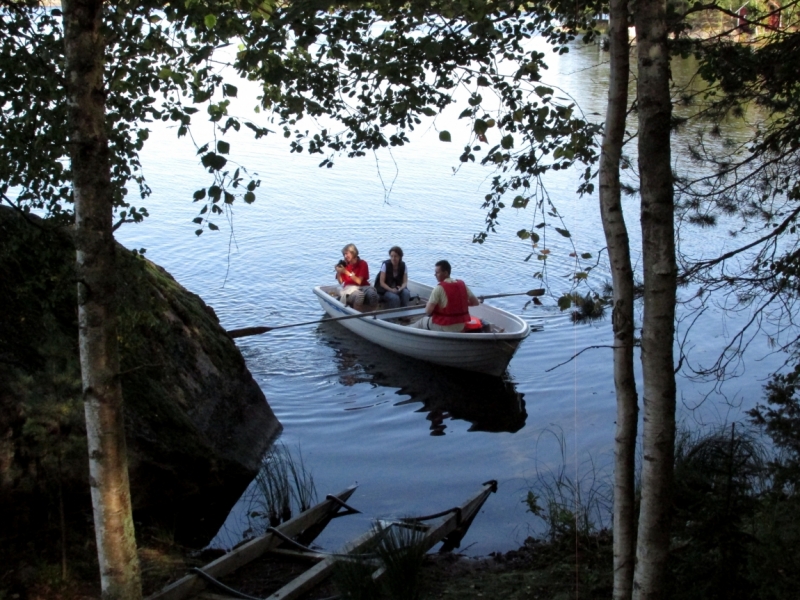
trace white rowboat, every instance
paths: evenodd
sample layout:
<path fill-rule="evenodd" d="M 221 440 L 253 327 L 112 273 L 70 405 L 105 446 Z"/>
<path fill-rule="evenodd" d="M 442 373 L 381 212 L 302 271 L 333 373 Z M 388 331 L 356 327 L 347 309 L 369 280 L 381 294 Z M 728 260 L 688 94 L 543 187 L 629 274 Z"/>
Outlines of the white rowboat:
<path fill-rule="evenodd" d="M 530 334 L 530 327 L 526 321 L 504 310 L 484 304 L 469 307 L 471 315 L 482 320 L 485 326 L 483 332 L 455 333 L 424 330 L 408 326 L 407 321 L 424 314 L 424 304 L 434 288 L 430 286 L 409 280 L 408 288 L 412 297 L 418 296 L 421 300 L 421 305 L 409 306 L 407 311 L 340 320 L 341 325 L 356 334 L 389 350 L 417 359 L 440 365 L 497 376 L 503 375 L 520 342 Z M 341 288 L 337 285 L 315 287 L 314 291 L 322 307 L 329 316 L 338 317 L 361 314 L 356 310 L 342 303 L 339 298 Z"/>

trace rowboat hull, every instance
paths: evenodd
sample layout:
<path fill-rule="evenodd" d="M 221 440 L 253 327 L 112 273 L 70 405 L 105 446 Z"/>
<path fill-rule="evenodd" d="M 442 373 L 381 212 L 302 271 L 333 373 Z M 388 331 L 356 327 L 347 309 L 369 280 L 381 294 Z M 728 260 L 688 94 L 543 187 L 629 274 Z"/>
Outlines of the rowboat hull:
<path fill-rule="evenodd" d="M 499 376 L 504 373 L 518 346 L 530 332 L 530 327 L 523 319 L 495 307 L 483 304 L 470 308 L 470 314 L 492 325 L 492 332 L 456 333 L 430 331 L 414 328 L 397 322 L 397 317 L 418 315 L 423 312 L 421 307 L 410 307 L 408 313 L 393 313 L 338 321 L 341 325 L 356 334 L 387 349 L 413 358 L 444 366 Z M 314 288 L 314 292 L 326 313 L 332 317 L 360 314 L 339 300 L 339 286 L 319 286 Z M 427 299 L 434 288 L 417 282 L 409 281 L 408 286 L 411 295 Z"/>

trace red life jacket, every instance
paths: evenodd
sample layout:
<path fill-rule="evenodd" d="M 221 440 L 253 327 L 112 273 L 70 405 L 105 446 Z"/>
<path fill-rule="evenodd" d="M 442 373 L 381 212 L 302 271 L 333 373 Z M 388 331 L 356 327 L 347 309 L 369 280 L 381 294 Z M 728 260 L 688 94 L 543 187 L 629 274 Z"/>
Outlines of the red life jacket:
<path fill-rule="evenodd" d="M 470 317 L 468 303 L 468 297 L 465 283 L 459 279 L 452 282 L 440 282 L 439 284 L 443 289 L 447 298 L 447 306 L 443 308 L 439 304 L 435 308 L 432 317 L 433 323 L 443 326 L 470 322 Z"/>

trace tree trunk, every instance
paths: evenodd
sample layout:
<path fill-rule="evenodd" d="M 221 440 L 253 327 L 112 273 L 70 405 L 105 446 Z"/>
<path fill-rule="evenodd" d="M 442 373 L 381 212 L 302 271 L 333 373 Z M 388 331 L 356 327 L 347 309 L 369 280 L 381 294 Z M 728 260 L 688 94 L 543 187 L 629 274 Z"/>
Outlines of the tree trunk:
<path fill-rule="evenodd" d="M 614 600 L 630 600 L 632 593 L 636 539 L 634 474 L 638 411 L 638 401 L 634 369 L 634 288 L 628 234 L 621 205 L 620 168 L 628 104 L 629 62 L 628 19 L 627 0 L 612 0 L 610 4 L 609 34 L 610 66 L 608 103 L 600 161 L 599 177 L 601 214 L 611 268 L 613 289 L 614 375 L 617 404 L 615 448 L 613 540 L 614 546 Z"/>
<path fill-rule="evenodd" d="M 663 598 L 670 533 L 671 486 L 673 470 L 675 427 L 675 382 L 673 352 L 677 268 L 675 256 L 673 187 L 670 159 L 670 128 L 671 106 L 669 91 L 670 69 L 665 18 L 665 0 L 639 0 L 634 5 L 638 52 L 639 165 L 641 188 L 641 218 L 643 245 L 644 287 L 644 307 L 642 345 L 644 423 L 643 440 L 642 495 L 639 520 L 634 590 L 634 598 L 650 600 Z"/>
<path fill-rule="evenodd" d="M 105 41 L 101 29 L 102 0 L 63 0 L 71 160 L 75 206 L 75 240 L 77 251 L 79 345 L 89 453 L 91 490 L 103 599 L 138 599 L 142 597 L 140 571 L 136 549 L 128 477 L 117 337 L 115 295 L 115 244 L 112 231 L 112 194 L 108 142 L 105 126 L 105 115 L 103 70 Z"/>

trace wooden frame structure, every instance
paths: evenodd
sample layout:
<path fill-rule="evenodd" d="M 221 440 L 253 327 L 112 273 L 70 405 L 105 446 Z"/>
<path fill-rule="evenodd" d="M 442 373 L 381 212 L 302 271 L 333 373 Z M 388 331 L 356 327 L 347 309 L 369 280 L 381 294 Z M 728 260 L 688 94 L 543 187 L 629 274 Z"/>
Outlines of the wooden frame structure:
<path fill-rule="evenodd" d="M 171 584 L 146 599 L 149 600 L 182 600 L 193 598 L 200 600 L 234 600 L 251 597 L 243 594 L 223 594 L 209 590 L 209 580 L 225 576 L 267 553 L 311 561 L 315 564 L 267 598 L 271 600 L 295 600 L 331 575 L 336 562 L 343 559 L 344 555 L 361 553 L 376 543 L 383 530 L 377 527 L 349 543 L 338 553 L 334 555 L 314 551 L 289 549 L 285 538 L 291 538 L 306 546 L 318 535 L 332 518 L 346 514 L 346 502 L 357 487 L 352 486 L 335 495 L 330 495 L 322 502 L 262 535 L 245 543 L 203 567 L 200 574 L 192 573 Z M 497 482 L 490 481 L 483 484 L 479 490 L 458 507 L 427 517 L 404 519 L 398 524 L 422 529 L 424 533 L 420 541 L 427 551 L 443 540 L 442 552 L 457 547 L 483 504 L 490 494 L 496 491 Z M 377 581 L 385 572 L 377 559 L 367 559 L 376 568 L 371 577 Z"/>

